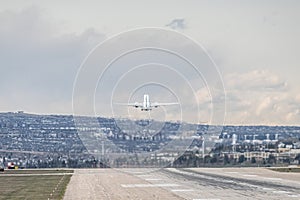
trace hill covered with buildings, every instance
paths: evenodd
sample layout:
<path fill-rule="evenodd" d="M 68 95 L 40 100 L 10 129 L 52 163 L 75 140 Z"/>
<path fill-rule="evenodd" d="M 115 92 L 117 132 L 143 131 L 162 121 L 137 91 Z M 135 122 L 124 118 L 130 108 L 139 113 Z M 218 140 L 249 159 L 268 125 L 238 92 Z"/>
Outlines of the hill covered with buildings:
<path fill-rule="evenodd" d="M 178 135 L 183 125 L 178 122 L 162 122 L 141 120 L 118 119 L 99 117 L 95 118 L 87 117 L 80 117 L 80 123 L 76 123 L 75 118 L 71 115 L 37 115 L 20 112 L 10 113 L 0 113 L 0 155 L 1 161 L 5 166 L 9 162 L 13 162 L 20 167 L 28 168 L 67 167 L 107 167 L 111 162 L 109 156 L 104 156 L 105 152 L 100 146 L 98 153 L 87 149 L 79 132 L 94 135 L 100 134 L 124 152 L 139 154 L 145 152 L 152 156 L 142 161 L 131 158 L 119 158 L 114 160 L 114 166 L 122 167 L 139 165 L 150 166 L 159 163 L 180 167 L 215 166 L 230 166 L 234 165 L 247 166 L 265 166 L 299 164 L 300 156 L 300 127 L 292 126 L 215 126 L 221 130 L 219 134 L 212 136 L 207 132 L 209 125 L 184 124 L 185 130 L 196 130 L 191 137 L 191 144 L 187 147 L 185 152 L 161 153 L 157 152 L 173 140 L 183 140 Z M 210 141 L 212 137 L 214 141 L 212 148 L 207 149 L 206 141 Z M 131 127 L 137 125 L 143 129 L 137 130 Z M 160 127 L 156 132 L 152 130 Z M 123 122 L 120 129 L 120 120 Z"/>

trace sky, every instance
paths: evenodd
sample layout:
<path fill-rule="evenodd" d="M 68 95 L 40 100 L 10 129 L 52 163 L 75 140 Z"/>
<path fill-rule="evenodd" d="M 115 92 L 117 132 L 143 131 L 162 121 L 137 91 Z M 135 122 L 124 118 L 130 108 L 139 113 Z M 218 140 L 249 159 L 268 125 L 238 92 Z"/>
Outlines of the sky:
<path fill-rule="evenodd" d="M 83 63 L 101 42 L 106 42 L 109 56 L 119 47 L 112 42 L 115 36 L 128 31 L 145 27 L 156 27 L 186 36 L 201 45 L 215 63 L 219 78 L 208 75 L 204 78 L 209 82 L 213 80 L 222 80 L 226 97 L 203 86 L 203 79 L 196 79 L 191 72 L 183 79 L 172 72 L 166 72 L 166 67 L 152 66 L 123 77 L 120 87 L 116 87 L 113 101 L 142 101 L 141 96 L 145 91 L 139 82 L 131 82 L 141 75 L 150 83 L 152 76 L 156 83 L 168 79 L 172 86 L 152 85 L 148 90 L 156 101 L 168 102 L 180 100 L 182 107 L 162 108 L 152 112 L 152 116 L 162 120 L 181 120 L 192 122 L 206 121 L 210 123 L 212 118 L 220 116 L 218 123 L 224 118 L 223 123 L 230 124 L 300 125 L 300 82 L 299 78 L 300 66 L 300 36 L 300 1 L 282 1 L 154 1 L 68 1 L 0 0 L 0 108 L 0 112 L 23 110 L 30 113 L 55 114 L 74 114 L 74 86 Z M 120 65 L 144 64 L 135 60 L 141 60 L 156 55 L 156 60 L 166 64 L 169 57 L 163 53 L 151 52 L 142 56 L 130 57 L 112 67 L 112 75 L 121 77 L 125 72 L 120 69 Z M 81 102 L 77 114 L 94 114 L 111 117 L 110 111 L 100 109 L 103 97 L 107 93 L 95 86 L 97 106 L 93 112 L 87 112 L 89 102 Z M 182 40 L 173 41 L 168 46 L 183 52 L 188 56 L 194 54 Z M 134 110 L 115 108 L 113 116 L 123 117 L 127 113 L 135 117 L 141 113 Z M 174 59 L 167 64 L 181 67 L 173 69 L 183 70 L 179 74 L 187 72 L 187 67 L 178 60 Z M 191 100 L 191 95 L 186 88 L 189 84 L 198 85 L 192 95 L 196 101 Z M 109 85 L 115 86 L 111 78 L 102 85 L 106 91 Z M 136 42 L 134 36 L 123 44 L 127 47 Z M 199 110 L 200 119 L 195 116 L 196 104 L 200 104 Z M 78 93 L 78 99 L 91 98 L 83 93 Z M 226 102 L 220 111 L 224 114 L 218 113 L 218 106 L 222 105 L 218 100 Z"/>

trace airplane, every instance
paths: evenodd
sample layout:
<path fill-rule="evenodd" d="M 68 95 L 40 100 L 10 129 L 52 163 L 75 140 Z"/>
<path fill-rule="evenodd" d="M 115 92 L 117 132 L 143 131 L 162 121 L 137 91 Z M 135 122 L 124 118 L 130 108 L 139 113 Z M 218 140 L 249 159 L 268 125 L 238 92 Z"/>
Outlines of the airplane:
<path fill-rule="evenodd" d="M 151 111 L 153 107 L 154 108 L 157 108 L 161 106 L 177 105 L 180 103 L 166 103 L 150 102 L 150 99 L 148 94 L 144 94 L 144 99 L 142 103 L 137 102 L 133 103 L 123 104 L 125 103 L 116 103 L 119 105 L 124 105 L 131 106 L 136 108 L 140 108 L 142 112 L 143 111 Z"/>

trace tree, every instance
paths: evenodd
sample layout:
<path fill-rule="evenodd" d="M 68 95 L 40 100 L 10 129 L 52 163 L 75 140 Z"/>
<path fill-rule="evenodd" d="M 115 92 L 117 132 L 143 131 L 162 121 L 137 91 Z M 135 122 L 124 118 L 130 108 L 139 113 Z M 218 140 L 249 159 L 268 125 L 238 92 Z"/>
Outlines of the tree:
<path fill-rule="evenodd" d="M 268 158 L 268 163 L 271 164 L 275 164 L 276 163 L 276 159 L 274 155 L 270 154 Z"/>
<path fill-rule="evenodd" d="M 245 160 L 245 156 L 244 155 L 240 155 L 238 161 L 239 163 L 243 163 Z"/>
<path fill-rule="evenodd" d="M 217 162 L 218 160 L 217 155 L 214 155 L 210 160 L 211 165 L 212 164 Z"/>
<path fill-rule="evenodd" d="M 230 162 L 230 160 L 227 154 L 225 154 L 224 159 L 224 165 L 231 163 Z"/>
<path fill-rule="evenodd" d="M 204 163 L 210 163 L 211 157 L 210 155 L 206 155 L 204 158 Z"/>
<path fill-rule="evenodd" d="M 300 161 L 300 153 L 296 155 L 298 156 L 295 157 L 295 161 L 296 160 Z"/>

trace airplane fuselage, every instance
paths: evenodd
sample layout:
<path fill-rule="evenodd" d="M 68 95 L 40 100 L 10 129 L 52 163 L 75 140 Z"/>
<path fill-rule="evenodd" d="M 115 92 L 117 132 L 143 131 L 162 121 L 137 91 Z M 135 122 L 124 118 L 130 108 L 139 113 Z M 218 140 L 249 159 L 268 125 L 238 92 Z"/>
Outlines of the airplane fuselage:
<path fill-rule="evenodd" d="M 141 107 L 141 111 L 148 111 L 152 110 L 150 102 L 149 96 L 150 95 L 146 94 L 144 96 L 143 106 Z"/>

